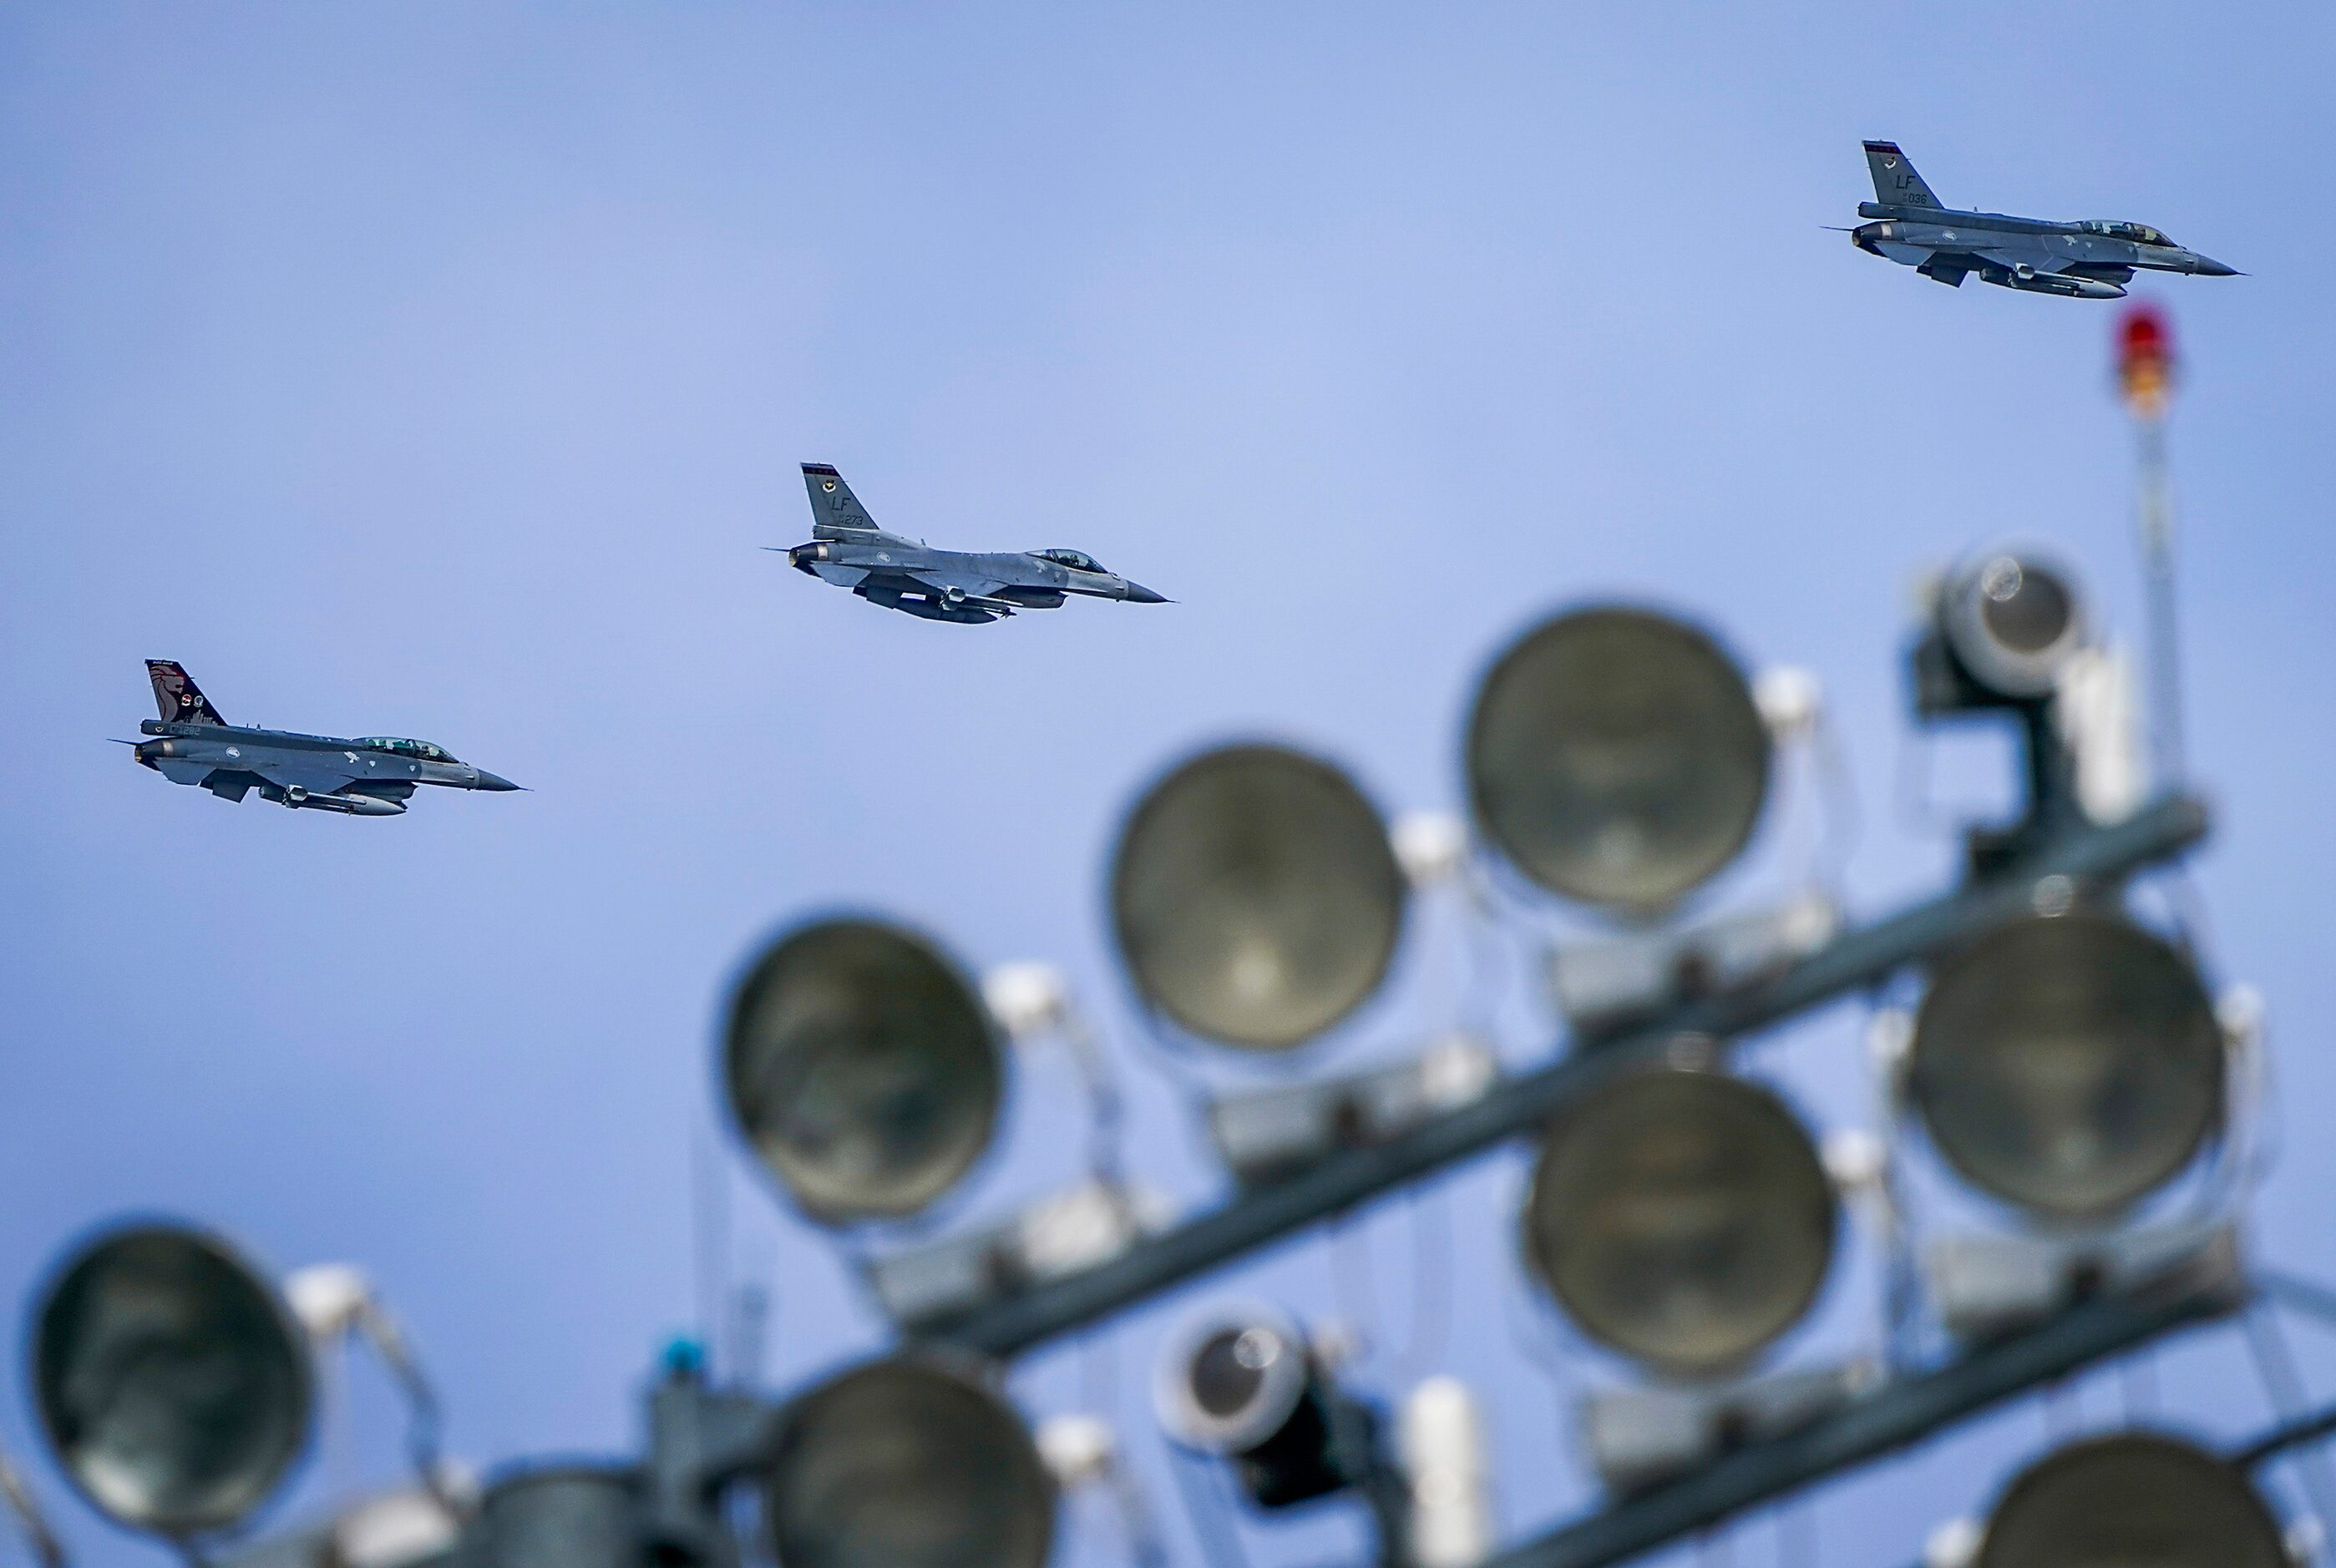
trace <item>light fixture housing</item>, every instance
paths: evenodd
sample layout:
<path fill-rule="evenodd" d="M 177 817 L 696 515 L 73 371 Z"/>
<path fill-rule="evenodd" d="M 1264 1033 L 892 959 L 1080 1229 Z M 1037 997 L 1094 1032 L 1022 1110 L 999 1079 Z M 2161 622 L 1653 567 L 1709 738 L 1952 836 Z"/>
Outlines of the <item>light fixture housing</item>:
<path fill-rule="evenodd" d="M 1164 1343 L 1154 1370 L 1154 1408 L 1163 1430 L 1183 1447 L 1228 1459 L 1244 1493 L 1263 1509 L 1287 1507 L 1340 1491 L 1354 1484 L 1368 1465 L 1368 1418 L 1335 1395 L 1299 1329 L 1285 1313 L 1260 1302 L 1216 1305 L 1189 1320 Z"/>
<path fill-rule="evenodd" d="M 1817 1147 L 1796 1118 L 1774 1093 L 1743 1079 L 1699 1068 L 1654 1067 L 1625 1071 L 1592 1090 L 1552 1125 L 1523 1212 L 1523 1246 L 1535 1274 L 1591 1338 L 1664 1373 L 1686 1379 L 1716 1378 L 1741 1370 L 1807 1313 L 1829 1273 L 1838 1231 L 1838 1204 Z"/>
<path fill-rule="evenodd" d="M 1243 1186 L 1260 1187 L 1297 1175 L 1339 1151 L 1391 1142 L 1430 1120 L 1483 1098 L 1499 1079 L 1499 1060 L 1488 1045 L 1455 1032 L 1413 1058 L 1329 1079 L 1239 1091 L 1212 1099 L 1205 1110 L 1210 1137 L 1225 1166 Z"/>
<path fill-rule="evenodd" d="M 809 1216 L 830 1224 L 896 1218 L 920 1212 L 951 1188 L 978 1160 L 994 1137 L 1004 1091 L 1004 1049 L 979 994 L 958 964 L 923 937 L 890 923 L 843 917 L 810 923 L 787 932 L 763 952 L 733 996 L 725 1034 L 725 1075 L 730 1114 L 754 1153 Z"/>
<path fill-rule="evenodd" d="M 2038 701 L 2051 694 L 2062 671 L 2088 642 L 2084 607 L 2073 576 L 2040 552 L 2027 548 L 1999 547 L 1982 552 L 1951 573 L 1942 583 L 1934 608 L 1938 628 L 1961 671 L 1991 697 L 2019 702 Z"/>
<path fill-rule="evenodd" d="M 2290 1561 L 2278 1519 L 2241 1471 L 2193 1443 L 2159 1433 L 2130 1431 L 2082 1440 L 2055 1451 L 2025 1470 L 2008 1486 L 1991 1513 L 1974 1568 L 2069 1568 L 2076 1564 L 2146 1563 L 2154 1568 L 2288 1568 Z"/>
<path fill-rule="evenodd" d="M 1981 937 L 1938 967 L 1917 1016 L 1905 1086 L 1933 1145 L 1960 1175 L 1984 1192 L 2053 1222 L 2098 1222 L 2125 1211 L 2186 1168 L 2223 1121 L 2225 1050 L 2211 1002 L 2190 960 L 2161 939 L 2114 914 L 2081 909 L 2018 920 Z"/>
<path fill-rule="evenodd" d="M 1148 789 L 1129 815 L 1118 842 L 1111 878 L 1112 915 L 1118 949 L 1134 987 L 1147 1003 L 1194 1035 L 1254 1052 L 1284 1052 L 1311 1040 L 1353 1013 L 1383 982 L 1400 936 L 1407 889 L 1380 814 L 1346 772 L 1319 759 L 1277 744 L 1241 744 L 1211 750 L 1184 762 Z"/>
<path fill-rule="evenodd" d="M 763 1470 L 763 1509 L 775 1555 L 791 1568 L 1044 1568 L 1054 1529 L 1056 1486 L 1020 1417 L 970 1370 L 926 1356 L 902 1355 L 863 1364 L 811 1389 L 792 1401 L 781 1418 Z"/>
<path fill-rule="evenodd" d="M 1669 615 L 1603 605 L 1562 614 L 1533 629 L 1504 652 L 1480 686 L 1467 730 L 1465 759 L 1472 813 L 1483 834 L 1517 870 L 1548 891 L 1636 917 L 1662 913 L 1717 874 L 1741 853 L 1758 820 L 1768 789 L 1772 742 L 1745 675 L 1712 636 Z"/>
<path fill-rule="evenodd" d="M 102 1234 L 68 1259 L 46 1291 L 34 1327 L 33 1371 L 41 1421 L 52 1450 L 73 1484 L 99 1509 L 128 1527 L 181 1541 L 230 1528 L 246 1519 L 273 1494 L 307 1446 L 312 1424 L 313 1373 L 300 1331 L 267 1280 L 221 1240 L 196 1229 L 166 1224 L 135 1224 Z"/>
<path fill-rule="evenodd" d="M 643 1481 L 638 1470 L 614 1465 L 562 1464 L 525 1467 L 498 1476 L 486 1490 L 466 1535 L 465 1546 L 482 1568 L 633 1568 L 644 1560 Z"/>
<path fill-rule="evenodd" d="M 889 1318 L 905 1333 L 923 1336 L 995 1302 L 1013 1298 L 1038 1285 L 1098 1266 L 1166 1227 L 1173 1213 L 1163 1197 L 1146 1188 L 1090 1177 L 1044 1196 L 1000 1223 L 870 1255 L 861 1265 L 864 1279 Z"/>

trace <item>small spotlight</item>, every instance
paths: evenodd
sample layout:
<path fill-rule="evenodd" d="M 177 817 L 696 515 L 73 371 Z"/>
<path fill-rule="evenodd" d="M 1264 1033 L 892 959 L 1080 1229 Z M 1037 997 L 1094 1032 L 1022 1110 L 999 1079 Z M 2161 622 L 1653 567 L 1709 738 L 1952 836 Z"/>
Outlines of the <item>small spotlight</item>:
<path fill-rule="evenodd" d="M 764 1475 L 764 1511 L 776 1556 L 791 1568 L 1043 1568 L 1053 1536 L 1055 1486 L 1027 1430 L 1013 1408 L 967 1373 L 932 1360 L 898 1357 L 861 1365 L 802 1395 L 785 1409 Z"/>
<path fill-rule="evenodd" d="M 1743 673 L 1710 636 L 1679 621 L 1642 610 L 1601 606 L 1566 614 L 1540 625 L 1504 653 L 1479 689 L 1466 739 L 1466 764 L 1475 819 L 1499 851 L 1535 884 L 1565 896 L 1632 914 L 1660 913 L 1718 873 L 1741 852 L 1757 820 L 1767 789 L 1771 740 Z"/>
<path fill-rule="evenodd" d="M 1379 987 L 1391 960 L 1402 924 L 1406 886 L 1380 815 L 1345 772 L 1317 759 L 1275 745 L 1238 745 L 1207 752 L 1180 766 L 1149 790 L 1131 813 L 1118 844 L 1111 879 L 1114 931 L 1124 963 L 1142 997 L 1188 1031 L 1222 1043 L 1263 1053 L 1287 1050 L 1308 1041 L 1347 1017 Z"/>
<path fill-rule="evenodd" d="M 36 1318 L 33 1360 L 40 1416 L 49 1444 L 69 1477 L 96 1507 L 126 1526 L 180 1540 L 229 1528 L 246 1518 L 274 1492 L 307 1444 L 311 1424 L 313 1377 L 299 1330 L 265 1280 L 222 1242 L 190 1229 L 155 1224 L 122 1228 L 97 1238 L 68 1261 L 50 1287 Z"/>
<path fill-rule="evenodd" d="M 481 1568 L 635 1568 L 643 1562 L 642 1481 L 638 1472 L 612 1466 L 564 1465 L 524 1469 L 501 1476 L 487 1488 L 466 1543 Z"/>
<path fill-rule="evenodd" d="M 1961 1176 L 1999 1198 L 2054 1219 L 2086 1220 L 2115 1215 L 2186 1167 L 2222 1120 L 2224 1051 L 2212 1006 L 2190 962 L 2167 944 L 2112 915 L 2074 911 L 2014 922 L 1978 940 L 1938 969 L 1917 1017 L 1906 1084 L 1933 1144 Z"/>
<path fill-rule="evenodd" d="M 1975 1568 L 2068 1568 L 2071 1564 L 2146 1563 L 2155 1568 L 2289 1568 L 2280 1522 L 2238 1469 L 2188 1442 L 2154 1433 L 2127 1432 L 2079 1441 L 2049 1455 L 2018 1476 L 2004 1491 L 1989 1521 Z"/>
<path fill-rule="evenodd" d="M 949 1190 L 978 1159 L 993 1137 L 1003 1091 L 1002 1048 L 978 994 L 955 963 L 920 937 L 891 924 L 845 918 L 803 925 L 783 936 L 760 957 L 734 996 L 726 1031 L 725 1072 L 730 1111 L 754 1153 L 811 1216 L 830 1224 L 914 1215 Z"/>
<path fill-rule="evenodd" d="M 1658 1067 L 1625 1073 L 1595 1089 L 1550 1129 L 1523 1216 L 1525 1249 L 1535 1273 L 1583 1331 L 1604 1344 L 1669 1374 L 1699 1379 L 1737 1371 L 1801 1319 L 1814 1302 L 1830 1267 L 1838 1227 L 1836 1199 L 1815 1143 L 1785 1104 L 1767 1090 L 1715 1070 Z"/>
<path fill-rule="evenodd" d="M 1954 572 L 1942 583 L 1934 608 L 1938 627 L 1961 673 L 1990 696 L 2030 702 L 2051 694 L 2062 669 L 2085 644 L 2087 627 L 2072 577 L 2036 552 L 1999 549 L 1988 551 Z"/>
<path fill-rule="evenodd" d="M 1217 1308 L 1190 1321 L 1164 1345 L 1154 1374 L 1154 1407 L 1163 1429 L 1182 1447 L 1230 1459 L 1242 1489 L 1260 1508 L 1281 1508 L 1338 1492 L 1358 1482 L 1367 1468 L 1372 1435 L 1367 1416 L 1335 1395 L 1298 1328 L 1287 1316 L 1269 1307 L 1255 1304 Z"/>

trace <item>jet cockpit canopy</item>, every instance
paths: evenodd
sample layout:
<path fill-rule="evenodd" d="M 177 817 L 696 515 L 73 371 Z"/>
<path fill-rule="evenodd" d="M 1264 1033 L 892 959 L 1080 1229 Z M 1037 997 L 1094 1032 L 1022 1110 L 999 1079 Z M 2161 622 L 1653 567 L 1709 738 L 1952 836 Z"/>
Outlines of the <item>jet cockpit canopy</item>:
<path fill-rule="evenodd" d="M 2174 242 L 2162 231 L 2150 226 L 2123 220 L 2087 220 L 2082 226 L 2086 232 L 2114 238 L 2156 246 L 2172 246 Z"/>
<path fill-rule="evenodd" d="M 1101 574 L 1105 569 L 1095 558 L 1078 550 L 1064 548 L 1051 548 L 1037 552 L 1040 557 L 1071 568 Z"/>
<path fill-rule="evenodd" d="M 404 757 L 444 763 L 453 763 L 458 760 L 451 752 L 434 743 L 404 738 L 384 737 L 374 737 L 362 739 L 356 743 L 365 749 L 383 751 Z"/>

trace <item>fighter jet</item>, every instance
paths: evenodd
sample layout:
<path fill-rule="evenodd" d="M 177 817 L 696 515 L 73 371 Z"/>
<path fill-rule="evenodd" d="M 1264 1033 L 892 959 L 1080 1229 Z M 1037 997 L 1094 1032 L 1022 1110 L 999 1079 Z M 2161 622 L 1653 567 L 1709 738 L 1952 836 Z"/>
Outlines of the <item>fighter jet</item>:
<path fill-rule="evenodd" d="M 435 743 L 392 736 L 348 740 L 283 731 L 230 726 L 225 721 L 178 663 L 150 659 L 147 663 L 161 717 L 141 722 L 141 734 L 157 738 L 132 743 L 134 760 L 179 784 L 201 786 L 224 799 L 239 803 L 255 787 L 266 799 L 288 807 L 375 818 L 403 814 L 417 786 L 424 784 L 508 792 L 521 788 L 491 772 L 464 764 Z"/>
<path fill-rule="evenodd" d="M 988 624 L 1020 610 L 1060 607 L 1071 594 L 1147 604 L 1169 602 L 1149 588 L 1106 570 L 1091 557 L 1075 549 L 1053 548 L 1032 552 L 979 553 L 946 550 L 879 529 L 834 467 L 806 462 L 802 468 L 813 515 L 813 541 L 785 550 L 790 566 L 885 607 L 932 620 L 966 624 Z"/>
<path fill-rule="evenodd" d="M 1878 200 L 1859 204 L 1859 217 L 1874 220 L 1848 230 L 1857 247 L 1907 266 L 1952 287 L 1974 272 L 1986 283 L 2025 291 L 2092 299 L 2120 298 L 2136 268 L 2223 276 L 2237 275 L 2235 269 L 2175 244 L 2161 231 L 2146 225 L 2114 220 L 2051 221 L 1945 208 L 1893 141 L 1864 142 Z"/>

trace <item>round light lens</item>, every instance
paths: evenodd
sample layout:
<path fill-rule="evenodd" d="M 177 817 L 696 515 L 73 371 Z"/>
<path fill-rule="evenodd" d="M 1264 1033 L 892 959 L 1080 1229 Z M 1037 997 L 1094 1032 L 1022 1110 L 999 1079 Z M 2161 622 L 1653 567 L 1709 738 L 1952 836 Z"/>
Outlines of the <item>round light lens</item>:
<path fill-rule="evenodd" d="M 1391 961 L 1402 924 L 1406 887 L 1380 815 L 1343 771 L 1311 757 L 1273 745 L 1242 745 L 1210 751 L 1181 766 L 1148 791 L 1131 814 L 1118 845 L 1111 882 L 1118 949 L 1141 995 L 1187 1030 L 1221 1042 L 1259 1051 L 1282 1051 L 1309 1040 L 1348 1016 L 1378 988 Z"/>
<path fill-rule="evenodd" d="M 1250 1452 L 1270 1439 L 1290 1422 L 1307 1389 L 1310 1374 L 1304 1338 L 1286 1315 L 1263 1306 L 1219 1307 L 1187 1322 L 1163 1344 L 1154 1378 L 1154 1409 L 1165 1431 L 1186 1447 L 1221 1455 Z"/>
<path fill-rule="evenodd" d="M 2051 692 L 2061 670 L 2084 641 L 2080 605 L 2068 576 L 2031 554 L 1998 551 L 1961 569 L 1948 584 L 1942 607 L 1942 625 L 1959 660 L 1979 683 L 2005 697 L 2037 698 Z"/>
<path fill-rule="evenodd" d="M 1542 1153 L 1525 1213 L 1524 1248 L 1537 1274 L 1585 1333 L 1615 1350 L 1676 1376 L 1707 1376 L 1738 1369 L 1799 1321 L 1813 1303 L 1830 1268 L 1837 1225 L 1835 1196 L 1809 1134 L 1776 1095 L 1743 1080 L 1710 1071 L 1650 1068 L 1628 1073 L 1595 1089 L 1553 1125 Z"/>
<path fill-rule="evenodd" d="M 1913 1098 L 1934 1144 L 1957 1172 L 1985 1191 L 2033 1212 L 2085 1220 L 2115 1214 L 2156 1189 L 2187 1166 L 2222 1119 L 2224 1050 L 2212 1007 L 2191 963 L 2168 944 L 2115 916 L 2080 912 L 2021 920 L 1981 938 L 1938 969 L 1918 1015 L 1909 1078 Z"/>
<path fill-rule="evenodd" d="M 791 1568 L 1041 1568 L 1049 1554 L 1055 1488 L 1018 1415 L 986 1389 L 950 1370 L 906 1359 L 863 1365 L 801 1397 L 784 1416 L 764 1475 L 764 1511 L 778 1559 Z"/>
<path fill-rule="evenodd" d="M 89 1244 L 63 1267 L 40 1309 L 34 1332 L 34 1366 L 41 1419 L 60 1465 L 93 1505 L 125 1525 L 175 1538 L 194 1536 L 234 1525 L 269 1497 L 304 1448 L 311 1425 L 311 1373 L 304 1342 L 275 1292 L 225 1244 L 200 1232 L 146 1224 L 116 1231 Z"/>
<path fill-rule="evenodd" d="M 1468 731 L 1466 759 L 1474 815 L 1493 845 L 1533 883 L 1562 895 L 1631 913 L 1660 912 L 1718 872 L 1740 853 L 1757 821 L 1767 788 L 1771 742 L 1739 669 L 1707 634 L 1679 621 L 1644 611 L 1607 606 L 1562 615 L 1531 632 L 1504 653 L 1480 688 Z"/>
<path fill-rule="evenodd" d="M 922 1209 L 964 1176 L 993 1137 L 1003 1092 L 1003 1057 L 991 1022 L 973 988 L 954 964 L 922 939 L 889 924 L 840 919 L 801 927 L 780 939 L 758 961 L 734 997 L 726 1034 L 726 1084 L 732 1115 L 758 1157 L 812 1217 L 832 1223 L 906 1215 Z"/>
<path fill-rule="evenodd" d="M 2286 1568 L 2290 1562 L 2278 1520 L 2243 1475 L 2225 1462 L 2185 1442 L 2149 1433 L 2124 1433 L 2082 1441 L 2049 1455 L 2015 1478 L 1993 1510 L 1975 1568 L 2121 1568 L 2129 1563 L 2152 1568 Z"/>

